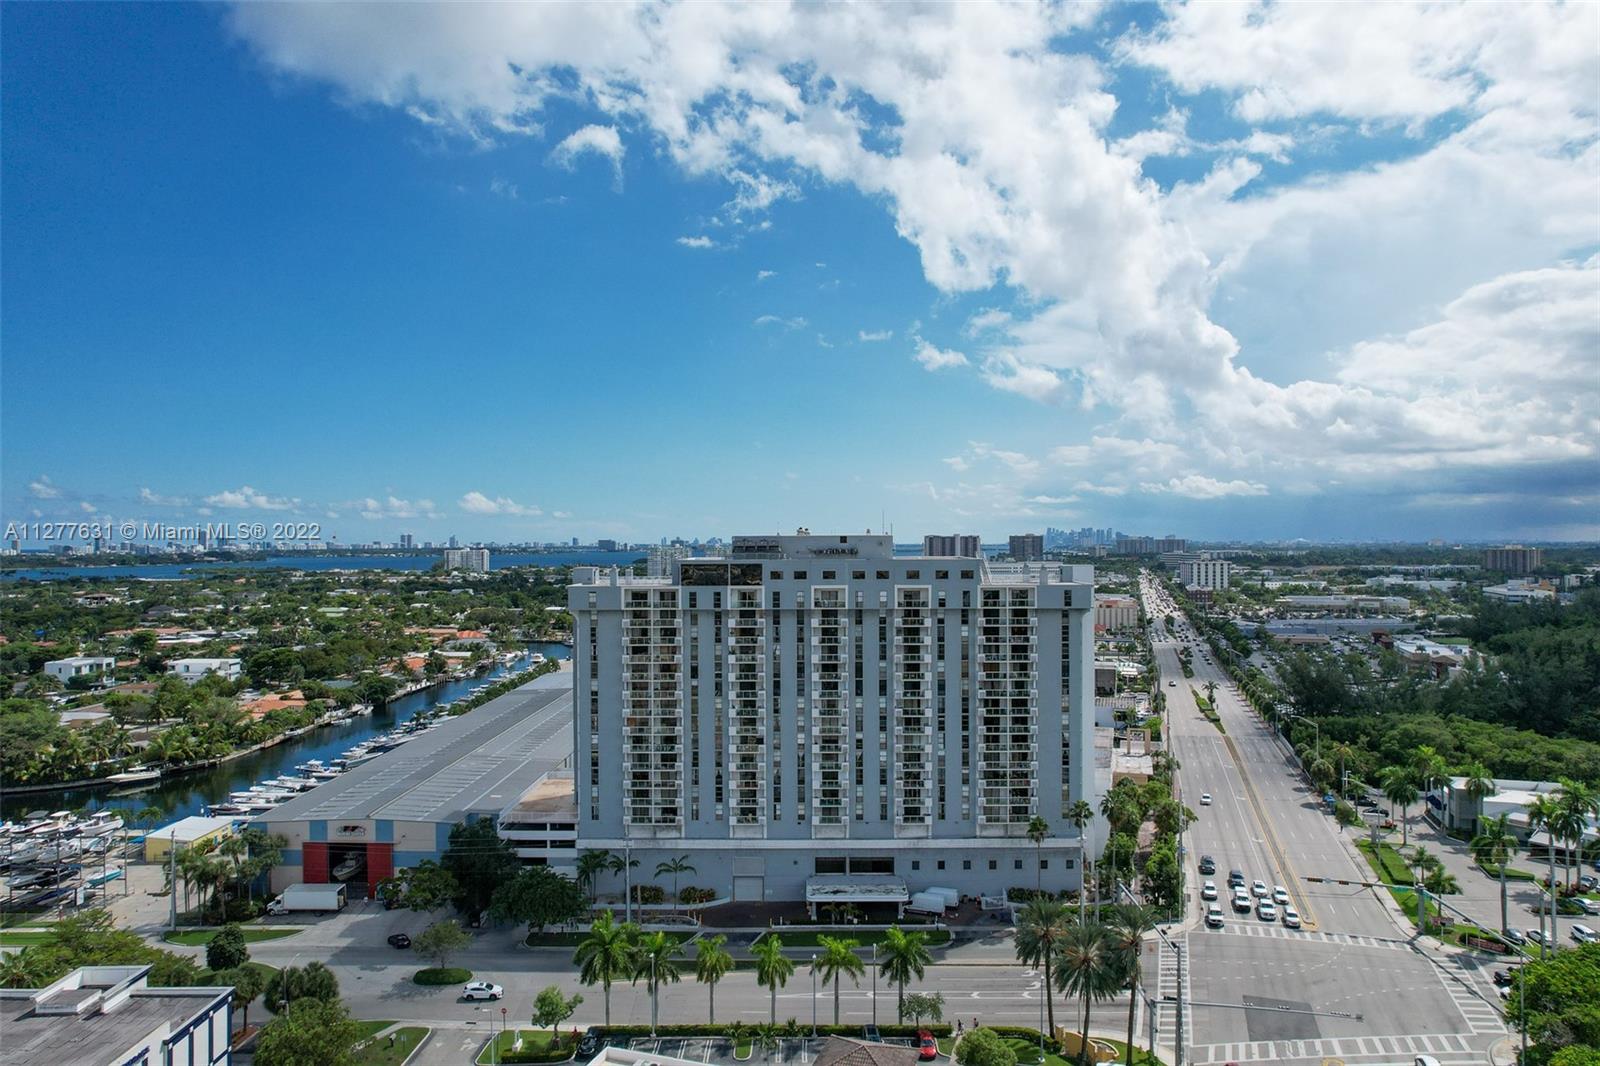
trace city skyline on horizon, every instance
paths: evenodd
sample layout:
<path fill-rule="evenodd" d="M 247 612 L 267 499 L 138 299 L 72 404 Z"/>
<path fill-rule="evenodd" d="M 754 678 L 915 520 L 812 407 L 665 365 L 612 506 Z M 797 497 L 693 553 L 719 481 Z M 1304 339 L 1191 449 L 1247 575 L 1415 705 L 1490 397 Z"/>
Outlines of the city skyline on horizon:
<path fill-rule="evenodd" d="M 1223 541 L 1600 541 L 1600 203 L 1600 136 L 1591 87 L 1600 8 L 1578 5 L 1424 8 L 1063 6 L 905 12 L 892 6 L 681 9 L 485 7 L 461 34 L 447 6 L 178 5 L 9 5 L 0 11 L 8 151 L 0 162 L 7 240 L 0 519 L 317 522 L 349 542 L 394 537 L 404 522 L 421 539 L 655 541 L 663 530 L 763 526 L 1008 533 L 1095 523 Z M 1300 41 L 1378 37 L 1397 46 L 1352 67 Z M 1214 63 L 1214 58 L 1277 54 L 1279 64 Z"/>

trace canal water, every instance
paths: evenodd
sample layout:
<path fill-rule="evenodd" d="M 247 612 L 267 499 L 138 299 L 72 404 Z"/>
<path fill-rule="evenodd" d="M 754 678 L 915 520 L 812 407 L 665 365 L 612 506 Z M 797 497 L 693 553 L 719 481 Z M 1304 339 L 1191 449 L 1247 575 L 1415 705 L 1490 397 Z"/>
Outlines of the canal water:
<path fill-rule="evenodd" d="M 0 795 L 0 817 L 9 820 L 25 816 L 29 812 L 111 807 L 137 812 L 146 807 L 157 807 L 164 813 L 157 825 L 189 815 L 201 814 L 205 805 L 223 802 L 231 791 L 243 790 L 264 779 L 294 773 L 297 765 L 312 759 L 329 761 L 360 741 L 387 730 L 426 709 L 461 698 L 510 674 L 530 668 L 530 656 L 526 655 L 508 666 L 498 666 L 486 673 L 416 692 L 392 702 L 386 709 L 355 718 L 348 723 L 318 728 L 284 743 L 210 769 L 174 776 L 142 789 L 84 789 Z M 552 659 L 569 659 L 571 650 L 560 644 L 533 643 L 528 650 Z"/>

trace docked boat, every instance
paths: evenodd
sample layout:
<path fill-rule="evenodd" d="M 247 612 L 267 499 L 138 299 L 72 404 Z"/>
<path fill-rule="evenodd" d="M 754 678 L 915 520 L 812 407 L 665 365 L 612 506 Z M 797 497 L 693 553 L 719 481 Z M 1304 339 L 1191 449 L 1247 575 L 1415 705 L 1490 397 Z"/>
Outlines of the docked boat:
<path fill-rule="evenodd" d="M 130 767 L 126 770 L 109 776 L 106 780 L 116 784 L 130 784 L 158 780 L 163 772 L 158 768 L 153 768 L 141 765 Z"/>

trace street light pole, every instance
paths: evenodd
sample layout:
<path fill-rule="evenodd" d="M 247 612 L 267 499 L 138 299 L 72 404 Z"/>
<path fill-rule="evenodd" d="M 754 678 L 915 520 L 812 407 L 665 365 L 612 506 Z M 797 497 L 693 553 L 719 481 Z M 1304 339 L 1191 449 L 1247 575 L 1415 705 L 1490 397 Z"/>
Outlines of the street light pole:
<path fill-rule="evenodd" d="M 631 841 L 625 841 L 624 846 L 625 907 L 625 922 L 632 922 L 631 870 L 632 865 L 631 854 Z"/>
<path fill-rule="evenodd" d="M 812 1038 L 816 1038 L 818 1034 L 817 1029 L 817 973 L 816 968 L 817 956 L 813 955 L 811 959 L 812 1001 Z"/>
<path fill-rule="evenodd" d="M 877 1027 L 877 995 L 878 963 L 877 959 L 878 951 L 878 946 L 875 941 L 872 946 L 872 964 L 873 978 L 871 999 L 872 1003 L 872 1026 Z"/>

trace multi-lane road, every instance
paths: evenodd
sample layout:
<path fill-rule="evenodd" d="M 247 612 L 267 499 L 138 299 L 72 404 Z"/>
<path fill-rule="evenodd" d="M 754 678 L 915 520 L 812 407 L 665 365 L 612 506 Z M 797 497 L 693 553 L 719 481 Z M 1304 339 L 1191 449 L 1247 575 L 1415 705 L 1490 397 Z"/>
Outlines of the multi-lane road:
<path fill-rule="evenodd" d="M 1151 623 L 1161 690 L 1167 697 L 1165 730 L 1180 765 L 1178 779 L 1184 802 L 1200 816 L 1185 838 L 1189 914 L 1201 915 L 1199 856 L 1213 856 L 1226 924 L 1222 930 L 1208 930 L 1196 920 L 1177 941 L 1187 949 L 1188 1062 L 1268 1061 L 1296 1066 L 1411 1064 L 1416 1054 L 1431 1054 L 1447 1065 L 1489 1062 L 1486 1051 L 1506 1036 L 1487 968 L 1464 963 L 1452 953 L 1418 947 L 1395 919 L 1393 905 L 1379 890 L 1314 882 L 1311 877 L 1358 882 L 1371 877 L 1284 748 L 1246 704 L 1202 644 L 1194 644 L 1192 679 L 1183 677 L 1177 650 L 1191 635 L 1180 614 L 1171 633 L 1162 620 L 1175 609 L 1160 588 L 1147 578 L 1141 589 Z M 1231 911 L 1226 880 L 1230 868 L 1288 891 L 1304 922 L 1299 931 Z M 1213 681 L 1222 729 L 1201 716 L 1194 697 Z M 1176 970 L 1169 951 L 1162 954 L 1162 991 L 1176 994 Z M 1175 1007 L 1162 1011 L 1165 1026 L 1175 1024 Z"/>

